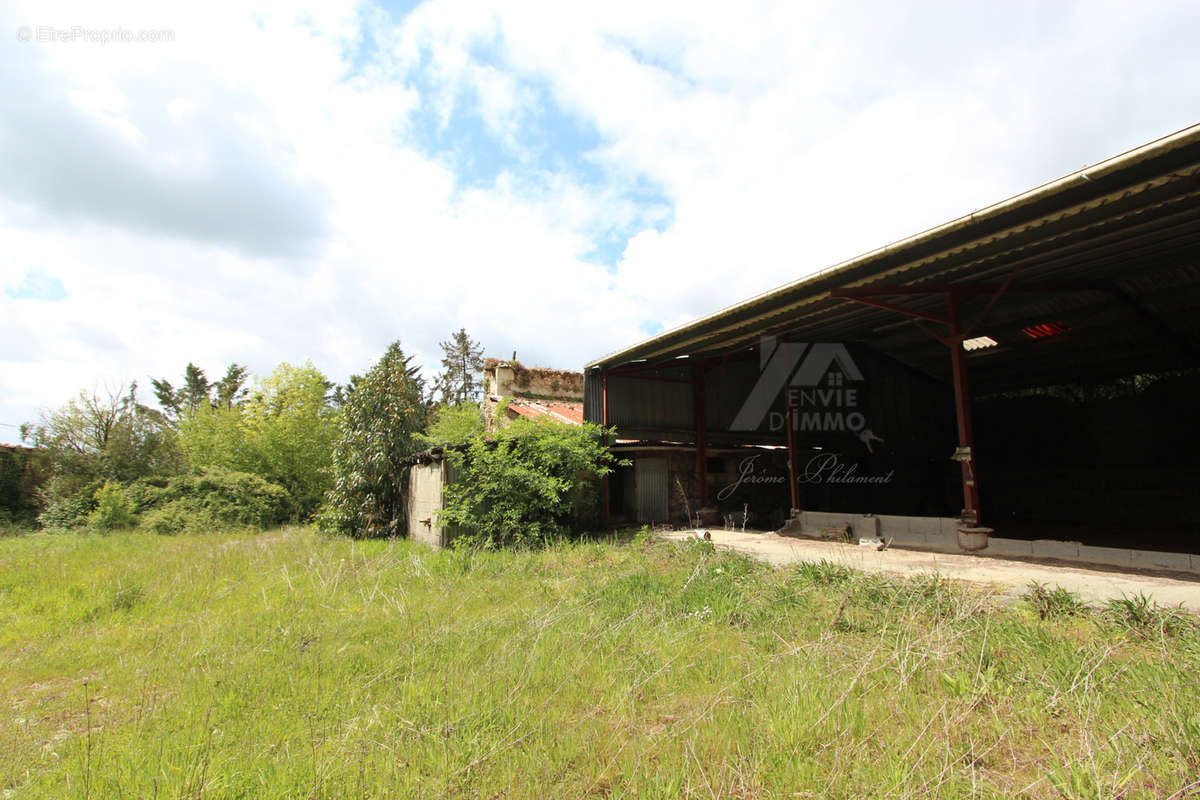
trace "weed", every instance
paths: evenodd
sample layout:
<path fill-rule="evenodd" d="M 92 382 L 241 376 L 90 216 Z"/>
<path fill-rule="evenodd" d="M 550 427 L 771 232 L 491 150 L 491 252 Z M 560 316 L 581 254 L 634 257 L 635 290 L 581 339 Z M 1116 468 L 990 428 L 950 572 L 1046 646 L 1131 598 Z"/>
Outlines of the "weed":
<path fill-rule="evenodd" d="M 1188 631 L 1195 631 L 1197 627 L 1195 620 L 1180 609 L 1161 606 L 1148 596 L 1140 592 L 1133 596 L 1126 595 L 1109 600 L 1102 615 L 1105 620 L 1113 624 L 1143 636 L 1152 634 L 1175 635 Z"/>
<path fill-rule="evenodd" d="M 1085 605 L 1077 595 L 1062 587 L 1050 588 L 1043 584 L 1032 581 L 1022 599 L 1031 606 L 1041 619 L 1052 619 L 1062 617 L 1081 615 L 1085 610 Z"/>
<path fill-rule="evenodd" d="M 793 568 L 792 573 L 798 580 L 815 585 L 840 585 L 848 583 L 852 578 L 854 574 L 849 567 L 822 559 L 816 562 L 804 562 Z"/>

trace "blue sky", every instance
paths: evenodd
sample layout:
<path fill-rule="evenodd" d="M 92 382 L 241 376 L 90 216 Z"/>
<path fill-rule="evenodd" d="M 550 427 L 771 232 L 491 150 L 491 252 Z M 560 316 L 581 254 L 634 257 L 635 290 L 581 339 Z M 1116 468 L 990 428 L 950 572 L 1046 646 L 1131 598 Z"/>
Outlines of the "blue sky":
<path fill-rule="evenodd" d="M 178 374 L 189 360 L 217 373 L 236 360 L 263 376 L 281 361 L 312 361 L 337 381 L 365 368 L 396 338 L 425 364 L 437 364 L 437 342 L 464 326 L 494 354 L 571 369 L 648 335 L 979 207 L 1198 121 L 1200 61 L 1191 33 L 1200 26 L 1195 3 L 837 3 L 550 3 L 437 0 L 422 3 L 217 1 L 198 7 L 129 2 L 103 4 L 16 1 L 0 9 L 0 25 L 168 30 L 169 40 L 105 44 L 0 41 L 0 168 L 0 440 L 14 440 L 15 427 L 82 390 Z"/>

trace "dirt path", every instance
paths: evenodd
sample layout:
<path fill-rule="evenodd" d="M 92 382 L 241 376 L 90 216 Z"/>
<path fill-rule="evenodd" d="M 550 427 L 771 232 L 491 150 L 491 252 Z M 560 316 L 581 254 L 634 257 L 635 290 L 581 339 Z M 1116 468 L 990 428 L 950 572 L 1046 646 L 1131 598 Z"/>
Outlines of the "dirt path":
<path fill-rule="evenodd" d="M 998 587 L 1003 594 L 1015 596 L 1022 594 L 1033 580 L 1051 587 L 1059 586 L 1077 594 L 1087 603 L 1101 603 L 1111 598 L 1144 593 L 1163 606 L 1181 606 L 1193 611 L 1200 611 L 1200 580 L 1138 572 L 1129 572 L 1029 562 L 986 556 L 926 552 L 893 548 L 881 552 L 872 547 L 785 537 L 772 533 L 750 533 L 710 530 L 714 545 L 743 553 L 777 566 L 825 560 L 866 571 L 905 574 L 936 572 L 951 578 Z M 663 538 L 684 539 L 695 536 L 691 530 L 662 533 Z"/>

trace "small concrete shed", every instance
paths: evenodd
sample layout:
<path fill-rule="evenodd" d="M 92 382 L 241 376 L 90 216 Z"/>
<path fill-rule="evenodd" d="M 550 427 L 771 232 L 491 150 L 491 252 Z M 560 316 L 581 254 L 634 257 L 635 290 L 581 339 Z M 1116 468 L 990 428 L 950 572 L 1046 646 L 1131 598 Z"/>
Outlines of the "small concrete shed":
<path fill-rule="evenodd" d="M 409 538 L 440 548 L 448 545 L 455 532 L 455 526 L 439 524 L 438 515 L 442 511 L 445 488 L 452 482 L 453 466 L 444 447 L 435 447 L 409 457 L 410 467 L 408 478 L 407 531 Z"/>

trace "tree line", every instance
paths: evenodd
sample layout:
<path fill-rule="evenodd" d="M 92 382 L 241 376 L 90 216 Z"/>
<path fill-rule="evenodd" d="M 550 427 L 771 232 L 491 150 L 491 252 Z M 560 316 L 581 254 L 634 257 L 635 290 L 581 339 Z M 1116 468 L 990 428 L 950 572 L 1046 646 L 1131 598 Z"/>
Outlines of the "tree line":
<path fill-rule="evenodd" d="M 594 425 L 567 431 L 556 425 L 522 426 L 498 436 L 485 433 L 481 409 L 483 348 L 461 328 L 442 343 L 441 371 L 429 382 L 397 340 L 367 372 L 337 385 L 312 364 L 281 363 L 267 377 L 253 377 L 245 365 L 231 362 L 222 376 L 213 380 L 196 364 L 188 362 L 178 385 L 165 376 L 150 381 L 157 407 L 143 402 L 136 381 L 115 390 L 81 392 L 77 397 L 22 428 L 22 437 L 35 450 L 22 480 L 33 487 L 38 522 L 44 527 L 113 529 L 140 526 L 162 533 L 312 521 L 326 531 L 358 536 L 400 535 L 404 531 L 408 460 L 416 451 L 450 444 L 464 474 L 489 463 L 488 471 L 447 495 L 447 515 L 455 522 L 481 531 L 488 541 L 515 541 L 530 530 L 547 534 L 570 527 L 584 492 L 582 475 L 603 475 L 609 463 Z M 554 477 L 530 496 L 529 468 Z M 516 468 L 506 479 L 497 467 L 497 451 Z M 496 511 L 510 500 L 515 507 Z"/>

